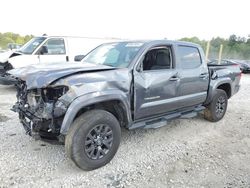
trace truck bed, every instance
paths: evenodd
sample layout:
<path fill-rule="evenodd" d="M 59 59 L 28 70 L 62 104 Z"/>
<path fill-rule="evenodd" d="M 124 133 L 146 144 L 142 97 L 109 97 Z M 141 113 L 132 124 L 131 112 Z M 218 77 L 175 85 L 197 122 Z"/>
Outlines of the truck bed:
<path fill-rule="evenodd" d="M 208 64 L 208 67 L 210 75 L 210 79 L 208 91 L 208 96 L 206 101 L 205 104 L 209 104 L 212 99 L 212 98 L 214 95 L 214 89 L 213 87 L 217 88 L 217 85 L 222 84 L 225 86 L 224 82 L 225 83 L 226 83 L 231 87 L 227 87 L 231 89 L 229 90 L 228 90 L 225 88 L 223 89 L 227 91 L 228 98 L 229 98 L 233 95 L 238 92 L 240 87 L 241 71 L 239 66 L 234 64 L 229 64 L 225 65 L 221 64 Z"/>
<path fill-rule="evenodd" d="M 212 77 L 215 72 L 217 76 L 218 77 L 222 77 L 229 76 L 232 80 L 236 77 L 240 77 L 241 75 L 241 71 L 239 65 L 235 64 L 208 64 L 208 68 L 210 72 L 210 74 Z"/>

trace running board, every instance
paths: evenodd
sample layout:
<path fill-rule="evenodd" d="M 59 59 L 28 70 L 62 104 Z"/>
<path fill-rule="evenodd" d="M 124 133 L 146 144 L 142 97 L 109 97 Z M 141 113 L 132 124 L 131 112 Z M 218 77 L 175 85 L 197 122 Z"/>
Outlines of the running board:
<path fill-rule="evenodd" d="M 200 107 L 197 107 L 191 111 L 185 111 L 171 114 L 156 118 L 135 123 L 131 126 L 130 125 L 129 130 L 137 129 L 139 128 L 150 129 L 154 129 L 162 127 L 166 125 L 170 120 L 178 118 L 184 118 L 182 119 L 192 118 L 196 116 L 197 116 L 198 112 L 203 110 L 206 108 L 202 106 L 198 106 Z"/>

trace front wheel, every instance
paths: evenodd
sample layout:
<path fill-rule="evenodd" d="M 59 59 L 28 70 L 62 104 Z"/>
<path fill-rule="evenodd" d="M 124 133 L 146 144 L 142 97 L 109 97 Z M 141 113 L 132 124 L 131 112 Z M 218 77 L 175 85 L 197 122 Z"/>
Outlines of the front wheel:
<path fill-rule="evenodd" d="M 80 116 L 75 120 L 70 128 L 67 137 L 66 135 L 65 146 L 67 155 L 69 156 L 78 167 L 84 170 L 92 170 L 103 166 L 110 162 L 114 156 L 118 149 L 120 143 L 121 133 L 120 125 L 118 121 L 115 116 L 108 112 L 103 110 L 92 110 L 85 113 Z"/>
<path fill-rule="evenodd" d="M 224 117 L 225 114 L 227 109 L 228 99 L 227 95 L 225 91 L 217 88 L 216 93 L 213 97 L 212 101 L 211 102 L 207 107 L 204 112 L 204 118 L 212 122 L 216 122 L 220 120 Z"/>

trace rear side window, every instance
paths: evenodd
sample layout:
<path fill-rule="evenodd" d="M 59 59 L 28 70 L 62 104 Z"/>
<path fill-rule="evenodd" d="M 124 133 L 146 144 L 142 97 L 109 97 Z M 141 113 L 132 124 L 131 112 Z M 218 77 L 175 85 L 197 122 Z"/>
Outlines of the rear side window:
<path fill-rule="evenodd" d="M 65 54 L 66 52 L 65 48 L 64 39 L 60 39 L 60 38 L 58 39 L 50 39 L 46 42 L 44 46 L 48 47 L 47 48 L 48 52 L 47 54 L 52 55 L 56 55 Z"/>
<path fill-rule="evenodd" d="M 186 46 L 178 46 L 178 51 L 180 59 L 181 68 L 186 69 L 190 69 L 199 67 L 201 64 L 202 63 L 201 60 L 200 54 L 198 49 L 194 47 Z"/>

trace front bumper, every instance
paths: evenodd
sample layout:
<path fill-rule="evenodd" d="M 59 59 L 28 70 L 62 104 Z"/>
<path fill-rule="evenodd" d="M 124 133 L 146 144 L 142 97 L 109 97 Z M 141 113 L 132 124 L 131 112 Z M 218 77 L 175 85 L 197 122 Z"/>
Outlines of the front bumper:
<path fill-rule="evenodd" d="M 64 138 L 62 134 L 61 136 L 59 131 L 60 131 L 59 127 L 54 127 L 54 123 L 58 121 L 59 120 L 51 120 L 53 119 L 46 120 L 42 118 L 36 116 L 34 112 L 33 112 L 29 109 L 17 103 L 13 106 L 12 110 L 18 113 L 19 115 L 19 119 L 25 130 L 27 134 L 31 136 L 37 140 L 43 140 L 49 142 L 53 144 L 64 143 Z"/>
<path fill-rule="evenodd" d="M 42 119 L 37 117 L 28 109 L 24 107 L 23 107 L 17 103 L 12 107 L 12 111 L 16 112 L 20 115 L 19 116 L 20 121 L 24 127 L 25 130 L 27 134 L 29 134 L 31 137 L 34 132 L 38 132 L 40 129 L 39 122 L 42 122 Z"/>

